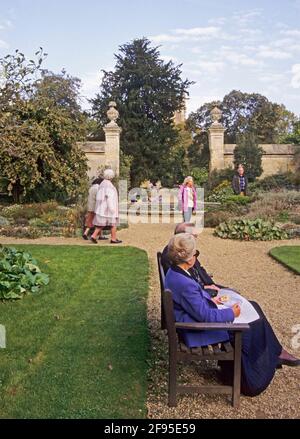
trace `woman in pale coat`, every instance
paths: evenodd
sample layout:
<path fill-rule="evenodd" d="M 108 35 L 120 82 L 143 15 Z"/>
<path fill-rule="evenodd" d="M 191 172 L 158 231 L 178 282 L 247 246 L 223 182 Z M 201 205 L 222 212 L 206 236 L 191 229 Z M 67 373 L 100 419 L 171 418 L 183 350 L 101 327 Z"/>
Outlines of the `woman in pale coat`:
<path fill-rule="evenodd" d="M 118 201 L 118 194 L 116 189 L 111 181 L 114 177 L 114 171 L 111 169 L 106 169 L 103 176 L 104 178 L 103 182 L 100 185 L 96 197 L 95 217 L 93 223 L 96 227 L 94 232 L 91 237 L 91 241 L 96 244 L 98 236 L 104 227 L 111 227 L 111 244 L 118 244 L 123 241 L 118 240 L 116 236 L 118 221 L 119 214 Z"/>
<path fill-rule="evenodd" d="M 87 213 L 85 217 L 85 229 L 83 235 L 82 234 L 83 239 L 88 240 L 88 235 L 90 231 L 90 230 L 94 228 L 93 221 L 95 216 L 96 198 L 97 193 L 99 188 L 99 185 L 102 183 L 103 179 L 99 177 L 94 180 L 93 181 L 91 186 L 89 190 L 88 196 L 87 209 Z M 100 238 L 103 239 L 105 238 Z"/>

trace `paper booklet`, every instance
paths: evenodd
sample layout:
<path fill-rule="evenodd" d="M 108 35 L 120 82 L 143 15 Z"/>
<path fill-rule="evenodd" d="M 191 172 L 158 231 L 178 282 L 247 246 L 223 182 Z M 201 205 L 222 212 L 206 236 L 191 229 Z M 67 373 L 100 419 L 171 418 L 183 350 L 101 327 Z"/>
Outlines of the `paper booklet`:
<path fill-rule="evenodd" d="M 219 309 L 231 308 L 234 304 L 239 304 L 241 309 L 241 313 L 239 317 L 235 319 L 233 323 L 250 323 L 260 318 L 259 315 L 251 303 L 246 299 L 240 295 L 236 292 L 230 289 L 221 289 L 216 297 L 222 299 L 222 305 L 217 305 Z"/>

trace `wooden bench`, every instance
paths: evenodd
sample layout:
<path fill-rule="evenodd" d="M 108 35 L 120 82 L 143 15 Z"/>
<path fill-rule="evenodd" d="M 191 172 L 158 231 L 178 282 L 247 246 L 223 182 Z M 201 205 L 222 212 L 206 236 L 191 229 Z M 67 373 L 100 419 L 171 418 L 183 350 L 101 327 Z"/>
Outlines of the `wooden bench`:
<path fill-rule="evenodd" d="M 219 323 L 179 323 L 174 321 L 174 312 L 172 294 L 168 289 L 163 292 L 163 305 L 165 322 L 168 334 L 169 356 L 169 381 L 168 385 L 169 401 L 169 406 L 173 407 L 177 405 L 177 394 L 191 393 L 216 394 L 232 394 L 232 406 L 238 409 L 240 400 L 241 374 L 241 359 L 242 337 L 242 331 L 249 329 L 249 324 Z M 204 360 L 227 361 L 233 361 L 233 385 L 212 385 L 186 386 L 177 384 L 177 363 L 180 361 L 186 363 Z M 207 330 L 225 330 L 234 332 L 234 348 L 229 341 L 227 342 L 214 345 L 193 348 L 188 348 L 178 337 L 177 330 Z"/>

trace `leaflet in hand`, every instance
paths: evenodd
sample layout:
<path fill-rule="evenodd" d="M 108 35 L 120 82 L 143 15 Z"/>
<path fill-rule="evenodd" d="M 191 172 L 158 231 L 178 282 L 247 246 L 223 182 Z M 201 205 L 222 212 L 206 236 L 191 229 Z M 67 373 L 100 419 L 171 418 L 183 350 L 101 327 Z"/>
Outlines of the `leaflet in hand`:
<path fill-rule="evenodd" d="M 250 323 L 254 321 L 259 319 L 259 315 L 251 303 L 246 299 L 233 290 L 227 289 L 220 289 L 216 298 L 220 298 L 222 301 L 222 305 L 218 305 L 219 309 L 231 308 L 234 304 L 239 304 L 241 309 L 241 313 L 239 317 L 235 318 L 234 323 Z"/>

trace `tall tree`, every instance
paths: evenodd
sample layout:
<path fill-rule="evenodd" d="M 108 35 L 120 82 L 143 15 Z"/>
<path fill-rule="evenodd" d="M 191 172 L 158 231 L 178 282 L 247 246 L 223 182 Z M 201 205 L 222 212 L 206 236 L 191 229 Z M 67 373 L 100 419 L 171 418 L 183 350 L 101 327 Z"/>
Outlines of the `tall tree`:
<path fill-rule="evenodd" d="M 285 142 L 286 143 L 291 143 L 296 145 L 300 145 L 300 120 L 298 120 L 294 125 L 292 133 L 291 133 L 286 137 Z"/>
<path fill-rule="evenodd" d="M 157 48 L 152 48 L 149 40 L 144 38 L 134 40 L 130 43 L 120 46 L 119 53 L 115 55 L 116 63 L 114 71 L 105 71 L 100 88 L 100 92 L 92 101 L 93 116 L 103 125 L 106 121 L 106 113 L 109 100 L 115 100 L 120 114 L 119 123 L 122 128 L 121 149 L 125 155 L 132 157 L 131 170 L 131 181 L 134 186 L 147 179 L 160 179 L 163 183 L 168 180 L 173 161 L 172 148 L 176 143 L 178 135 L 173 123 L 173 115 L 175 111 L 181 109 L 184 103 L 184 98 L 191 83 L 187 80 L 182 80 L 180 66 L 175 66 L 172 61 L 166 63 L 160 58 L 160 54 Z"/>
<path fill-rule="evenodd" d="M 237 145 L 234 150 L 234 164 L 236 168 L 239 164 L 243 164 L 245 167 L 246 174 L 250 182 L 252 182 L 263 173 L 262 164 L 262 160 L 263 150 L 258 144 L 258 140 L 254 132 L 246 132 L 237 136 Z"/>
<path fill-rule="evenodd" d="M 287 110 L 285 106 L 270 102 L 265 96 L 255 93 L 250 94 L 235 90 L 224 97 L 223 101 L 216 101 L 204 104 L 195 112 L 190 115 L 188 122 L 191 129 L 195 129 L 196 126 L 206 130 L 211 124 L 210 112 L 214 106 L 218 106 L 222 111 L 222 122 L 226 130 L 226 139 L 227 143 L 236 143 L 237 135 L 252 131 L 261 143 L 279 143 L 287 134 L 291 133 L 294 124 L 297 119 L 295 115 Z"/>
<path fill-rule="evenodd" d="M 45 197 L 54 198 L 58 196 L 71 198 L 75 197 L 82 192 L 86 181 L 86 174 L 87 168 L 85 156 L 75 143 L 85 137 L 85 116 L 81 114 L 78 104 L 79 86 L 78 80 L 69 76 L 64 73 L 55 75 L 40 68 L 45 56 L 42 49 L 36 53 L 37 60 L 27 61 L 24 55 L 18 51 L 1 59 L 0 64 L 4 73 L 4 82 L 0 91 L 0 173 L 7 186 L 8 191 L 13 194 L 15 201 L 20 201 L 20 193 L 33 198 L 38 192 Z"/>

